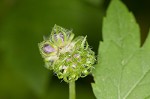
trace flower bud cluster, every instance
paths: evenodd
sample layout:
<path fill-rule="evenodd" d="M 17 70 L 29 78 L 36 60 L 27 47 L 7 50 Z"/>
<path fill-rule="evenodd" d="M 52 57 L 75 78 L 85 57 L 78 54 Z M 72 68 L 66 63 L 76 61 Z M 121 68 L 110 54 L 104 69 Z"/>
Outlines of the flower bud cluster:
<path fill-rule="evenodd" d="M 44 40 L 43 42 L 39 43 L 39 47 L 40 51 L 41 54 L 44 59 L 46 68 L 53 70 L 58 77 L 58 78 L 62 79 L 66 82 L 71 82 L 76 80 L 80 77 L 84 77 L 88 75 L 92 71 L 93 67 L 93 65 L 95 62 L 95 53 L 92 51 L 87 42 L 86 37 L 80 36 L 74 39 L 74 35 L 72 32 L 72 31 L 65 29 L 59 26 L 55 25 L 52 30 L 50 37 Z"/>

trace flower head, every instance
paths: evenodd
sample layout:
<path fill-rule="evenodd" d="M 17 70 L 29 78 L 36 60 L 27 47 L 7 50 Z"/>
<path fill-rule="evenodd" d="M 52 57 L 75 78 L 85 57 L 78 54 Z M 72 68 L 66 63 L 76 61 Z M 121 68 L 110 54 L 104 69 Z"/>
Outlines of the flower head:
<path fill-rule="evenodd" d="M 65 29 L 59 26 L 55 25 L 53 29 L 49 38 L 44 40 L 43 42 L 39 43 L 39 47 L 40 51 L 41 54 L 44 59 L 46 68 L 47 68 L 54 71 L 58 77 L 58 78 L 62 79 L 66 82 L 69 82 L 77 80 L 79 77 L 83 77 L 87 76 L 91 72 L 93 68 L 93 64 L 94 64 L 96 60 L 95 57 L 95 53 L 89 47 L 86 37 L 80 36 L 74 39 L 74 35 L 72 32 L 72 31 Z"/>

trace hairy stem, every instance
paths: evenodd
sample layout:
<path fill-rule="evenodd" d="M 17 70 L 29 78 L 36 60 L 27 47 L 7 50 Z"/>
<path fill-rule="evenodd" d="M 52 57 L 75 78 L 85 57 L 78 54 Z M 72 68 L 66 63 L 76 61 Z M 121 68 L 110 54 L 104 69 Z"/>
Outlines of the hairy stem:
<path fill-rule="evenodd" d="M 75 81 L 71 81 L 73 82 L 69 82 L 69 99 L 75 99 L 76 98 L 75 87 Z"/>

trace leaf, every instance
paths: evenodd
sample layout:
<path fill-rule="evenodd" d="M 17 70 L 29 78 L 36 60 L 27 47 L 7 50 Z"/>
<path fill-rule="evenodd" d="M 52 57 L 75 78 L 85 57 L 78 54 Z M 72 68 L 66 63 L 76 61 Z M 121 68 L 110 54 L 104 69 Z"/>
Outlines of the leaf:
<path fill-rule="evenodd" d="M 95 70 L 93 73 L 95 83 L 92 84 L 93 90 L 95 95 L 97 99 L 150 99 L 150 33 L 145 43 L 141 48 L 140 43 L 140 32 L 139 27 L 136 22 L 134 17 L 133 16 L 122 3 L 118 0 L 112 0 L 112 1 L 108 9 L 106 18 L 104 18 L 103 25 L 103 40 L 100 44 L 99 51 L 98 63 L 95 68 Z"/>

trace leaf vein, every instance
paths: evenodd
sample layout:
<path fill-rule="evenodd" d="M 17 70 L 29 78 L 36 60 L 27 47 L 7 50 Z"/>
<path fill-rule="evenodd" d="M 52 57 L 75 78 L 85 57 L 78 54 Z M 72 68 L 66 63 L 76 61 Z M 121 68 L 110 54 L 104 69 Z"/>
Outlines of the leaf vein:
<path fill-rule="evenodd" d="M 140 78 L 131 88 L 123 98 L 124 99 L 126 99 L 132 92 L 137 86 L 144 78 L 150 71 L 150 68 L 148 71 L 144 73 L 145 74 L 140 77 Z"/>

